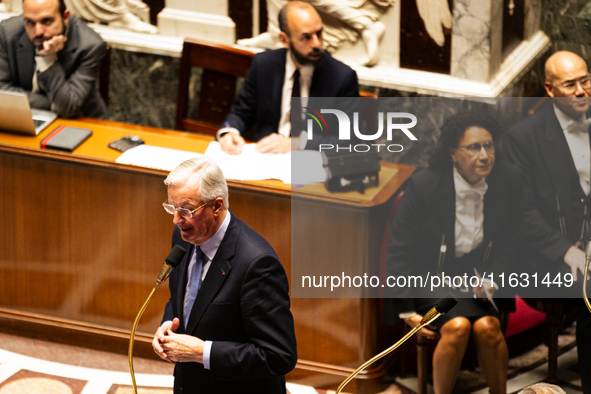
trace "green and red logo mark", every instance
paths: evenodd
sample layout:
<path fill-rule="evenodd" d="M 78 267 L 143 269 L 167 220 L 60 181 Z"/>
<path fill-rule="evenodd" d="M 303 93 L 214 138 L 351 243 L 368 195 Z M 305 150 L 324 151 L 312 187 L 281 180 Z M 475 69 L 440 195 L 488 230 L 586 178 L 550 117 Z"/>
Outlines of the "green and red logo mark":
<path fill-rule="evenodd" d="M 326 122 L 324 118 L 320 113 L 313 109 L 308 107 L 303 107 L 301 108 L 305 109 L 304 113 L 305 115 L 310 117 L 315 120 L 318 125 L 320 126 L 322 132 L 323 130 L 324 132 L 324 128 L 321 124 L 323 123 L 326 128 L 326 131 L 328 131 L 328 127 Z M 322 120 L 322 123 L 320 121 L 319 118 Z M 309 113 L 312 112 L 314 113 Z"/>

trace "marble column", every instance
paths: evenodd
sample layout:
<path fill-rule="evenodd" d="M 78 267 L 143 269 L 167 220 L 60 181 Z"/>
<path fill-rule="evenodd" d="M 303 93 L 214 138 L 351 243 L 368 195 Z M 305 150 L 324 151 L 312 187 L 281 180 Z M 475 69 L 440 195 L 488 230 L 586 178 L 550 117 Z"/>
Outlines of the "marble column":
<path fill-rule="evenodd" d="M 497 0 L 454 0 L 451 58 L 451 76 L 475 81 L 488 82 L 498 70 L 501 62 L 502 54 L 503 1 Z"/>
<path fill-rule="evenodd" d="M 529 40 L 540 28 L 541 22 L 542 0 L 525 0 L 525 13 L 524 36 L 524 40 Z"/>
<path fill-rule="evenodd" d="M 235 24 L 228 16 L 228 0 L 216 0 L 212 1 L 198 0 L 166 0 L 165 7 L 158 15 L 158 27 L 161 34 L 183 37 L 188 37 L 202 39 L 230 45 L 234 44 L 235 40 Z"/>

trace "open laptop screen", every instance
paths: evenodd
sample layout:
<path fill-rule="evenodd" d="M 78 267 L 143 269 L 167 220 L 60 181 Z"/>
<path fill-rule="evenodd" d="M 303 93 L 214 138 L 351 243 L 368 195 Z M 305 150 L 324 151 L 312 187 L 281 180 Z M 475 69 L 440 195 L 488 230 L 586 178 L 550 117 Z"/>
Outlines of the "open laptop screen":
<path fill-rule="evenodd" d="M 35 109 L 31 110 L 27 95 L 21 92 L 5 91 L 0 90 L 0 130 L 10 132 L 36 136 L 58 116 L 53 112 Z"/>

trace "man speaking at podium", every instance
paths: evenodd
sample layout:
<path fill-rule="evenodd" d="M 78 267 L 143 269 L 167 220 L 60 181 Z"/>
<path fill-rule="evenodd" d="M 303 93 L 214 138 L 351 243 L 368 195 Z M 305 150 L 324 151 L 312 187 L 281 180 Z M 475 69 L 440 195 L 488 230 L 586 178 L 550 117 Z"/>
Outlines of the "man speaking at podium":
<path fill-rule="evenodd" d="M 153 349 L 163 359 L 175 363 L 174 393 L 253 393 L 286 393 L 285 374 L 294 369 L 297 359 L 296 342 L 286 274 L 273 249 L 264 239 L 228 210 L 228 191 L 225 179 L 219 167 L 208 158 L 197 158 L 185 162 L 170 173 L 165 182 L 168 188 L 168 201 L 163 204 L 166 211 L 174 216 L 173 246 L 180 245 L 188 251 L 182 262 L 170 275 L 170 299 L 166 306 L 163 321 L 153 338 Z"/>

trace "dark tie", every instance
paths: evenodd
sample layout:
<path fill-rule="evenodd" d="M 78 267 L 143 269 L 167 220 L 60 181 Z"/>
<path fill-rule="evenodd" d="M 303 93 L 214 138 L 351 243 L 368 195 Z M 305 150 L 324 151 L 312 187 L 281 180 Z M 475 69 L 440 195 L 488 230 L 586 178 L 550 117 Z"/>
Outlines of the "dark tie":
<path fill-rule="evenodd" d="M 204 255 L 199 246 L 196 246 L 196 262 L 190 275 L 188 280 L 191 280 L 190 285 L 189 292 L 187 297 L 186 312 L 184 317 L 185 323 L 185 329 L 187 326 L 191 311 L 202 282 L 201 280 L 203 267 Z"/>
<path fill-rule="evenodd" d="M 301 114 L 302 112 L 301 104 L 300 79 L 300 72 L 297 68 L 293 75 L 293 83 L 291 109 L 291 136 L 297 137 L 303 129 L 303 123 Z"/>

